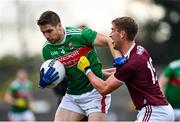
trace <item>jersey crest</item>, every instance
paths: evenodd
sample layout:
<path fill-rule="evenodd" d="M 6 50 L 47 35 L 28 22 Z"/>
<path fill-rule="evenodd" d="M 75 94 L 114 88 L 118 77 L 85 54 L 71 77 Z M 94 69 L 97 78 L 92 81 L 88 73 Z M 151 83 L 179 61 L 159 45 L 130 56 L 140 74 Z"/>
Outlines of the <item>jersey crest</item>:
<path fill-rule="evenodd" d="M 137 48 L 136 54 L 141 55 L 142 55 L 145 50 L 144 49 L 142 46 L 138 45 Z"/>
<path fill-rule="evenodd" d="M 70 50 L 74 49 L 74 47 L 72 42 L 71 41 L 68 45 Z"/>

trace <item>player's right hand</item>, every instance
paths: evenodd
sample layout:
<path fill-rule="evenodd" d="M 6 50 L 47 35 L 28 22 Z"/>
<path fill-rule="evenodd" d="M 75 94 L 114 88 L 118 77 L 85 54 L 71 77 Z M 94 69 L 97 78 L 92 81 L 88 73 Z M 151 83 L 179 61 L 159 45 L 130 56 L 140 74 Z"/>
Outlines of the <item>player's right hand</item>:
<path fill-rule="evenodd" d="M 40 73 L 40 77 L 39 86 L 40 88 L 44 88 L 49 85 L 53 82 L 57 80 L 59 78 L 58 73 L 59 72 L 53 73 L 55 72 L 55 68 L 51 67 L 50 66 L 46 73 L 44 73 L 44 68 L 41 69 Z"/>

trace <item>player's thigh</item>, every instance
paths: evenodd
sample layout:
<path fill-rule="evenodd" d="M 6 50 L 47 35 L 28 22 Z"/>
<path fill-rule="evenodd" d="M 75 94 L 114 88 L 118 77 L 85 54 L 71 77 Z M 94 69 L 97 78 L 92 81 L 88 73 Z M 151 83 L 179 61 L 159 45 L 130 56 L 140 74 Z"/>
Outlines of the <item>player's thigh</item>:
<path fill-rule="evenodd" d="M 93 112 L 95 113 L 90 113 L 88 117 L 88 121 L 106 121 L 107 119 L 107 114 L 98 112 Z"/>
<path fill-rule="evenodd" d="M 75 112 L 62 108 L 58 108 L 55 115 L 55 122 L 62 121 L 78 121 L 80 120 L 85 116 L 79 113 Z"/>
<path fill-rule="evenodd" d="M 92 113 L 106 113 L 106 115 L 110 106 L 111 100 L 111 96 L 110 94 L 105 96 L 102 96 L 98 91 L 94 89 L 93 91 L 92 89 L 92 91 L 82 95 L 80 96 L 83 97 L 76 100 L 80 102 L 79 106 L 83 109 L 81 110 L 84 110 L 86 115 L 88 116 Z"/>
<path fill-rule="evenodd" d="M 13 122 L 16 121 L 21 121 L 22 120 L 22 116 L 23 115 L 19 114 L 13 112 L 9 112 L 8 115 L 9 121 Z"/>
<path fill-rule="evenodd" d="M 169 105 L 161 105 L 157 106 L 147 105 L 146 106 L 142 108 L 139 112 L 137 116 L 137 120 L 135 122 L 149 121 L 158 122 L 163 121 L 167 121 L 169 122 L 174 121 L 174 112 L 171 106 Z"/>

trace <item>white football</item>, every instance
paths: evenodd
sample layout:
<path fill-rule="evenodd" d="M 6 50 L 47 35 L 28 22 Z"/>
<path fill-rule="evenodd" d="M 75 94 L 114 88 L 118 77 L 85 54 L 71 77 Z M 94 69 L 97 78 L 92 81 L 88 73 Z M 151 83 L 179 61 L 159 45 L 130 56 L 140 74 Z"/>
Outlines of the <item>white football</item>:
<path fill-rule="evenodd" d="M 41 66 L 40 71 L 43 67 L 44 69 L 44 73 L 46 73 L 49 68 L 50 67 L 51 67 L 55 68 L 55 72 L 54 73 L 58 72 L 59 78 L 55 81 L 46 87 L 47 88 L 53 88 L 57 86 L 60 82 L 62 82 L 65 76 L 65 69 L 64 65 L 60 62 L 54 59 L 52 59 L 45 61 Z"/>

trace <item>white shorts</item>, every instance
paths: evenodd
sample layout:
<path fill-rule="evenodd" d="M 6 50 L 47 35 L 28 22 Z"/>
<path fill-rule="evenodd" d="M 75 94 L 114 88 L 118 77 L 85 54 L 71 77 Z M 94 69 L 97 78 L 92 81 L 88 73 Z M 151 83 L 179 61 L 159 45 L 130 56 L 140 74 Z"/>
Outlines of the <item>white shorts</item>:
<path fill-rule="evenodd" d="M 178 109 L 174 108 L 175 118 L 176 121 L 180 121 L 180 109 Z"/>
<path fill-rule="evenodd" d="M 145 122 L 147 121 L 160 122 L 164 122 L 169 121 L 167 122 L 174 121 L 174 112 L 170 104 L 169 105 L 165 105 L 157 106 L 147 105 L 144 107 L 139 111 L 138 112 L 137 118 L 136 122 L 143 122 L 141 121 Z"/>
<path fill-rule="evenodd" d="M 10 121 L 22 121 L 31 120 L 35 120 L 35 116 L 34 116 L 33 112 L 32 112 L 28 110 L 20 113 L 14 112 L 9 112 L 8 115 Z"/>
<path fill-rule="evenodd" d="M 85 93 L 81 95 L 73 95 L 65 94 L 65 95 L 62 100 L 59 106 L 59 108 L 62 108 L 75 112 L 88 116 L 90 113 L 99 112 L 107 113 L 108 110 L 110 106 L 111 100 L 111 95 L 102 96 L 96 89 L 93 89 L 92 91 Z"/>

